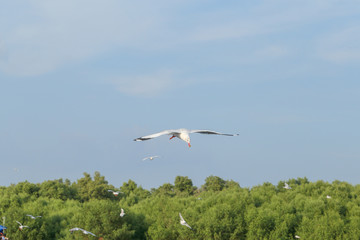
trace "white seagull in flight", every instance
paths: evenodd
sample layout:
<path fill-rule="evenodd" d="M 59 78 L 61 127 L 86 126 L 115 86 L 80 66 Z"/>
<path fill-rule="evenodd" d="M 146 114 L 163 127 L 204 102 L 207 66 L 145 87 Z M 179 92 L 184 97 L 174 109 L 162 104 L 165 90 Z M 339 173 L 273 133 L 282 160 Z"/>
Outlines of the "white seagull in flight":
<path fill-rule="evenodd" d="M 295 234 L 295 238 L 300 239 L 300 236 L 296 235 Z"/>
<path fill-rule="evenodd" d="M 180 218 L 180 221 L 181 225 L 187 226 L 188 228 L 192 229 L 187 223 L 182 216 L 180 212 L 179 214 Z"/>
<path fill-rule="evenodd" d="M 156 158 L 159 158 L 161 156 L 149 156 L 151 157 L 146 157 L 141 160 L 143 161 L 148 160 L 146 159 L 152 160 Z"/>
<path fill-rule="evenodd" d="M 77 228 L 73 228 L 69 230 L 72 234 L 74 231 L 81 231 L 85 234 L 89 234 L 96 237 L 96 235 L 90 232 L 80 228 L 75 227 Z"/>
<path fill-rule="evenodd" d="M 327 199 L 331 199 L 331 196 L 327 195 L 326 197 Z"/>
<path fill-rule="evenodd" d="M 38 216 L 26 215 L 27 216 L 28 216 L 32 219 L 41 218 L 43 216 Z"/>
<path fill-rule="evenodd" d="M 291 189 L 291 188 L 286 182 L 285 185 L 283 188 L 287 189 Z"/>
<path fill-rule="evenodd" d="M 120 218 L 121 216 L 122 218 L 125 214 L 124 209 L 121 208 Z"/>
<path fill-rule="evenodd" d="M 188 143 L 188 146 L 191 147 L 189 134 L 192 133 L 210 134 L 215 135 L 234 136 L 240 135 L 238 134 L 226 134 L 208 130 L 194 130 L 182 129 L 178 129 L 176 130 L 166 130 L 153 134 L 141 137 L 134 139 L 134 141 L 143 141 L 151 139 L 164 135 L 171 135 L 170 139 L 172 139 L 175 137 L 176 137 Z"/>
<path fill-rule="evenodd" d="M 26 226 L 25 226 L 20 223 L 21 222 L 16 221 L 20 226 L 19 225 L 19 230 L 23 230 L 23 228 L 26 228 L 24 227 L 28 228 L 30 227 Z"/>
<path fill-rule="evenodd" d="M 107 191 L 113 193 L 114 196 L 118 196 L 120 192 L 121 193 L 123 192 L 117 191 L 116 192 L 112 190 L 109 190 Z"/>

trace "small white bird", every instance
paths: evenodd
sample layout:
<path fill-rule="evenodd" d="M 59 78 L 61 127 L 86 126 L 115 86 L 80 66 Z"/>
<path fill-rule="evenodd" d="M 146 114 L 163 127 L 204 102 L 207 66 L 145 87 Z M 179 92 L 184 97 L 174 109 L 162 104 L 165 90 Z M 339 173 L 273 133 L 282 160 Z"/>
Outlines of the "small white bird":
<path fill-rule="evenodd" d="M 176 137 L 188 143 L 188 146 L 191 147 L 189 134 L 192 133 L 208 134 L 217 135 L 232 136 L 236 136 L 240 134 L 225 134 L 213 131 L 207 130 L 194 130 L 182 129 L 179 129 L 175 130 L 166 130 L 153 134 L 141 137 L 134 139 L 134 141 L 143 141 L 148 140 L 164 135 L 171 135 L 173 136 L 169 138 L 172 139 L 175 137 Z"/>
<path fill-rule="evenodd" d="M 96 235 L 90 232 L 80 228 L 75 227 L 77 228 L 73 228 L 69 230 L 72 234 L 74 231 L 82 231 L 83 233 L 87 235 L 88 234 L 89 234 L 96 237 Z"/>
<path fill-rule="evenodd" d="M 121 208 L 120 218 L 121 216 L 122 218 L 125 214 L 124 209 Z"/>
<path fill-rule="evenodd" d="M 28 216 L 32 219 L 41 218 L 43 216 L 38 216 L 26 215 L 27 216 Z"/>
<path fill-rule="evenodd" d="M 112 190 L 109 190 L 107 191 L 113 193 L 114 196 L 118 196 L 120 192 L 121 193 L 123 192 L 117 191 L 116 192 Z"/>
<path fill-rule="evenodd" d="M 156 158 L 158 158 L 161 156 L 149 156 L 151 157 L 146 157 L 142 159 L 142 161 L 149 160 L 147 159 L 152 160 Z"/>
<path fill-rule="evenodd" d="M 296 235 L 295 234 L 295 238 L 300 239 L 300 236 Z"/>
<path fill-rule="evenodd" d="M 327 195 L 326 197 L 327 199 L 331 199 L 331 196 Z"/>
<path fill-rule="evenodd" d="M 29 228 L 29 227 L 21 224 L 20 222 L 16 221 L 20 226 L 19 225 L 19 230 L 23 230 L 23 228 Z"/>
<path fill-rule="evenodd" d="M 291 189 L 291 188 L 286 182 L 285 185 L 283 188 L 287 189 Z"/>
<path fill-rule="evenodd" d="M 181 225 L 187 226 L 188 228 L 192 229 L 187 223 L 182 216 L 180 212 L 179 214 L 180 218 L 180 221 Z"/>

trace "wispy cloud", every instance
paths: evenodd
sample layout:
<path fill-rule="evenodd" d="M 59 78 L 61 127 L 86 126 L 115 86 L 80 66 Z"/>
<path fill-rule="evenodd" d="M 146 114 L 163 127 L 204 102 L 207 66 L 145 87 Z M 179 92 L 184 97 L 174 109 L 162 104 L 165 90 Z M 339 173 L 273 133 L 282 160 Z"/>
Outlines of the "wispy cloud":
<path fill-rule="evenodd" d="M 271 2 L 264 2 L 260 4 L 254 4 L 245 12 L 238 13 L 240 8 L 230 8 L 220 11 L 214 11 L 203 15 L 204 21 L 200 25 L 193 27 L 193 33 L 188 37 L 194 41 L 214 41 L 225 40 L 242 39 L 256 36 L 260 36 L 287 31 L 291 31 L 303 25 L 342 15 L 346 15 L 348 11 L 344 10 L 342 6 L 334 2 L 330 3 L 324 3 L 324 1 L 280 1 Z"/>
<path fill-rule="evenodd" d="M 14 25 L 10 28 L 0 23 L 0 35 L 4 41 L 5 51 L 7 58 L 0 63 L 0 69 L 8 74 L 19 75 L 37 75 L 51 71 L 60 66 L 79 61 L 96 56 L 98 54 L 126 43 L 126 45 L 130 46 L 149 33 L 157 20 L 156 14 L 151 11 L 151 8 L 147 9 L 145 2 L 142 7 L 110 0 L 99 4 L 98 2 L 81 0 L 76 2 L 65 0 L 46 2 L 40 1 L 34 2 L 33 8 L 26 12 L 24 17 L 27 21 L 21 22 L 8 19 L 7 23 Z M 16 5 L 10 7 L 9 11 L 16 11 Z M 7 17 L 11 18 L 15 18 L 16 14 Z M 35 18 L 31 10 L 36 11 Z"/>
<path fill-rule="evenodd" d="M 176 82 L 175 76 L 173 71 L 167 70 L 162 70 L 157 72 L 143 75 L 127 76 L 122 76 L 110 77 L 109 82 L 115 86 L 118 91 L 125 94 L 135 96 L 152 97 L 169 90 L 176 86 Z"/>
<path fill-rule="evenodd" d="M 94 59 L 99 55 L 116 49 L 159 50 L 176 52 L 179 46 L 200 45 L 205 42 L 247 39 L 243 44 L 251 44 L 253 40 L 257 40 L 273 34 L 287 33 L 301 26 L 331 18 L 352 13 L 356 10 L 341 2 L 333 1 L 287 1 L 263 2 L 245 5 L 239 4 L 225 4 L 218 8 L 214 2 L 212 7 L 202 8 L 191 1 L 170 1 L 144 2 L 137 4 L 124 1 L 108 0 L 102 2 L 81 0 L 77 1 L 64 0 L 60 1 L 34 1 L 20 11 L 23 17 L 18 17 L 18 4 L 7 3 L 6 11 L 3 7 L 1 13 L 6 13 L 6 21 L 0 21 L 0 34 L 2 45 L 0 42 L 0 70 L 8 74 L 25 76 L 42 74 L 53 71 L 59 68 L 89 59 Z M 348 49 L 340 48 L 331 54 L 321 54 L 330 59 L 358 59 L 358 52 L 357 48 Z M 287 54 L 284 50 L 272 48 L 262 54 L 278 55 Z M 1 15 L 0 20 L 5 18 Z"/>
<path fill-rule="evenodd" d="M 318 42 L 318 53 L 320 57 L 326 60 L 337 63 L 341 63 L 358 62 L 360 61 L 360 27 L 356 26 L 354 27 L 349 27 L 327 35 L 320 38 Z"/>

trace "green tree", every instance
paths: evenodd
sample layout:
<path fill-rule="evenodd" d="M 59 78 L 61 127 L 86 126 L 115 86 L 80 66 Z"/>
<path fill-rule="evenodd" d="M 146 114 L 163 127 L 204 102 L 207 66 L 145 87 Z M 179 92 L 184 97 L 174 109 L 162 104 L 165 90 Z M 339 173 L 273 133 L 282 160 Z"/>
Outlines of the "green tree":
<path fill-rule="evenodd" d="M 178 194 L 186 196 L 187 195 L 192 195 L 194 191 L 195 188 L 193 186 L 192 180 L 190 179 L 186 176 L 177 176 L 175 179 L 174 186 L 175 192 Z"/>
<path fill-rule="evenodd" d="M 205 184 L 201 187 L 206 191 L 220 191 L 225 187 L 226 181 L 221 178 L 217 176 L 213 176 L 211 175 L 205 179 Z"/>
<path fill-rule="evenodd" d="M 82 202 L 87 201 L 91 199 L 108 199 L 112 196 L 109 194 L 108 189 L 112 189 L 115 188 L 111 185 L 109 185 L 104 176 L 101 176 L 99 172 L 95 172 L 94 175 L 94 180 L 92 179 L 90 174 L 86 173 L 84 173 L 84 177 L 80 179 L 75 183 L 73 183 L 73 187 L 75 188 L 78 193 L 78 197 Z"/>

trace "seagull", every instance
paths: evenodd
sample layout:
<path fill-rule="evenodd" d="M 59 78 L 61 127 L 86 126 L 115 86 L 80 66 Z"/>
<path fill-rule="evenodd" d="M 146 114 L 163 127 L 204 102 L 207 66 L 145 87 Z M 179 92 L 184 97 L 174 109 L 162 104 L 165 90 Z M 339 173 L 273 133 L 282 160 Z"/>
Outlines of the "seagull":
<path fill-rule="evenodd" d="M 120 218 L 121 216 L 122 218 L 125 214 L 124 209 L 121 208 Z"/>
<path fill-rule="evenodd" d="M 43 216 L 38 216 L 26 215 L 27 216 L 28 216 L 32 219 L 41 218 Z"/>
<path fill-rule="evenodd" d="M 148 160 L 146 159 L 152 160 L 156 158 L 159 158 L 161 156 L 149 156 L 151 157 L 146 157 L 141 160 L 143 161 Z"/>
<path fill-rule="evenodd" d="M 180 221 L 181 225 L 187 226 L 188 228 L 192 229 L 187 223 L 182 216 L 180 212 L 179 214 L 180 218 Z"/>
<path fill-rule="evenodd" d="M 28 228 L 30 227 L 26 226 L 25 226 L 20 223 L 21 222 L 16 221 L 20 226 L 19 225 L 19 230 L 23 230 L 23 228 L 26 228 L 24 227 Z"/>
<path fill-rule="evenodd" d="M 327 195 L 326 197 L 327 199 L 331 199 L 331 196 Z"/>
<path fill-rule="evenodd" d="M 300 239 L 300 236 L 296 235 L 295 234 L 295 238 Z"/>
<path fill-rule="evenodd" d="M 236 136 L 240 134 L 225 134 L 213 131 L 207 130 L 194 130 L 182 129 L 178 129 L 176 130 L 166 130 L 153 134 L 141 137 L 134 139 L 134 141 L 143 141 L 158 137 L 164 135 L 171 135 L 170 140 L 176 137 L 188 143 L 188 146 L 191 147 L 189 134 L 192 133 L 210 134 L 217 135 L 232 136 Z"/>
<path fill-rule="evenodd" d="M 89 234 L 96 237 L 96 235 L 90 232 L 80 228 L 75 227 L 77 228 L 73 228 L 69 230 L 72 234 L 74 231 L 81 231 L 85 234 Z"/>
<path fill-rule="evenodd" d="M 283 188 L 287 189 L 291 189 L 291 188 L 286 182 L 285 185 Z"/>
<path fill-rule="evenodd" d="M 113 193 L 114 196 L 118 196 L 120 192 L 121 193 L 123 192 L 117 191 L 116 192 L 112 190 L 109 190 L 107 191 Z"/>

